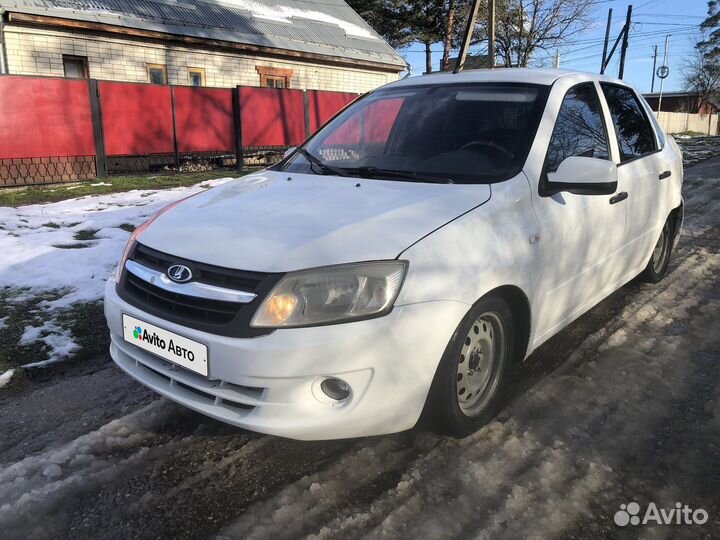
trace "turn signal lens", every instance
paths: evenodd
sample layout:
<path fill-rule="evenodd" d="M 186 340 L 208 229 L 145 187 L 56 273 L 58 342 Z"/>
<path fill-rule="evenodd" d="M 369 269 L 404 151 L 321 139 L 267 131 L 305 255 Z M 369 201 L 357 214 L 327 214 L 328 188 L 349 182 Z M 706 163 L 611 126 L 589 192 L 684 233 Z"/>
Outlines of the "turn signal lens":
<path fill-rule="evenodd" d="M 293 313 L 298 303 L 297 297 L 291 294 L 272 295 L 264 306 L 265 314 L 268 320 L 275 324 L 279 324 L 287 320 Z"/>

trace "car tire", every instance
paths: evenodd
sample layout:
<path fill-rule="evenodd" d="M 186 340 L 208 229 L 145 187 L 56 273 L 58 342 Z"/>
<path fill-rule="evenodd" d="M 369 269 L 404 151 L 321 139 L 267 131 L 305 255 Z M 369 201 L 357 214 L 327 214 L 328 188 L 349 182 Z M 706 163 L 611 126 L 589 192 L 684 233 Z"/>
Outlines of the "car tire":
<path fill-rule="evenodd" d="M 661 281 L 667 273 L 671 254 L 674 237 L 673 224 L 669 217 L 663 227 L 659 238 L 654 248 L 649 261 L 646 267 L 640 275 L 640 280 L 649 283 L 657 283 Z"/>
<path fill-rule="evenodd" d="M 428 427 L 438 433 L 460 438 L 471 434 L 490 421 L 498 412 L 514 350 L 515 336 L 512 312 L 507 302 L 499 297 L 490 296 L 482 299 L 475 304 L 457 328 L 446 349 L 438 367 L 427 399 L 423 416 Z"/>

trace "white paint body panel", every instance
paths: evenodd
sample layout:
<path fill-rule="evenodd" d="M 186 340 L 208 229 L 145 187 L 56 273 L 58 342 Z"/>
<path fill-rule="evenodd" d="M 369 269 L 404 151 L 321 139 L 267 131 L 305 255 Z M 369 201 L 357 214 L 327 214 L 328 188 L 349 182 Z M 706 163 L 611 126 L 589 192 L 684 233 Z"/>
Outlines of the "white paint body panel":
<path fill-rule="evenodd" d="M 548 101 L 523 170 L 511 179 L 491 185 L 451 185 L 369 180 L 269 172 L 261 172 L 192 197 L 161 216 L 141 233 L 139 240 L 153 249 L 196 261 L 245 270 L 279 272 L 367 260 L 402 258 L 409 261 L 409 270 L 394 309 L 385 317 L 329 326 L 277 330 L 269 335 L 244 339 L 218 336 L 173 324 L 142 311 L 118 298 L 113 281 L 108 282 L 105 308 L 112 339 L 111 355 L 126 372 L 164 395 L 208 415 L 252 430 L 301 439 L 323 439 L 383 434 L 412 428 L 421 414 L 437 365 L 455 329 L 477 299 L 500 287 L 514 286 L 528 301 L 530 316 L 527 354 L 644 269 L 668 213 L 681 204 L 682 165 L 679 149 L 669 137 L 662 151 L 618 167 L 618 192 L 628 192 L 626 201 L 610 205 L 610 195 L 577 195 L 563 192 L 546 198 L 538 194 L 539 180 L 558 111 L 568 88 L 585 81 L 616 81 L 595 75 L 543 70 L 500 70 L 408 79 L 394 84 L 401 86 L 477 81 L 524 82 L 552 85 Z M 199 377 L 166 365 L 122 339 L 122 312 L 208 346 L 209 377 Z M 317 396 L 319 382 L 328 375 L 344 378 L 352 388 L 352 400 L 341 406 L 330 406 Z M 599 94 L 608 129 L 612 161 L 619 163 L 617 145 L 604 98 Z M 219 397 L 208 403 L 167 381 L 176 380 Z M 224 397 L 252 406 L 250 412 L 222 405 Z M 671 177 L 659 181 L 659 172 L 671 170 Z"/>
<path fill-rule="evenodd" d="M 430 184 L 261 171 L 188 198 L 173 211 L 161 215 L 142 236 L 143 244 L 162 252 L 223 267 L 266 272 L 281 272 L 341 263 L 393 258 L 408 245 L 459 215 L 487 201 L 490 196 L 490 186 Z"/>

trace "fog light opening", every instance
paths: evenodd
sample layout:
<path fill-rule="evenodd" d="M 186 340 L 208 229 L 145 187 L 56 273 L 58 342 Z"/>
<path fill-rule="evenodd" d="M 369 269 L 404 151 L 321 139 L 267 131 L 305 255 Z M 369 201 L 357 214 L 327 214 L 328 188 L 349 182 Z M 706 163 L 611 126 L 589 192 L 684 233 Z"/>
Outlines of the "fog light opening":
<path fill-rule="evenodd" d="M 350 386 L 343 380 L 335 378 L 329 378 L 322 381 L 320 387 L 324 394 L 331 399 L 337 401 L 345 401 L 350 395 Z"/>

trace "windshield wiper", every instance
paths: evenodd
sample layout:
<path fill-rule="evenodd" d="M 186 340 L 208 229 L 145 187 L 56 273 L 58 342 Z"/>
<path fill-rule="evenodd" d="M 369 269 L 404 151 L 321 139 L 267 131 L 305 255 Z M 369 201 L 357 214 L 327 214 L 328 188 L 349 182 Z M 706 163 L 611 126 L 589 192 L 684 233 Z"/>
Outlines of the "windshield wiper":
<path fill-rule="evenodd" d="M 453 179 L 446 177 L 438 177 L 423 175 L 409 171 L 400 171 L 388 169 L 383 169 L 372 166 L 364 166 L 356 168 L 350 170 L 353 172 L 357 172 L 359 175 L 371 178 L 379 178 L 388 177 L 402 179 L 413 180 L 419 182 L 423 182 L 447 184 L 454 184 Z"/>
<path fill-rule="evenodd" d="M 342 169 L 337 168 L 327 164 L 318 158 L 302 147 L 298 147 L 297 151 L 307 159 L 310 163 L 318 166 L 321 170 L 332 173 L 339 176 L 347 177 L 349 173 Z"/>

